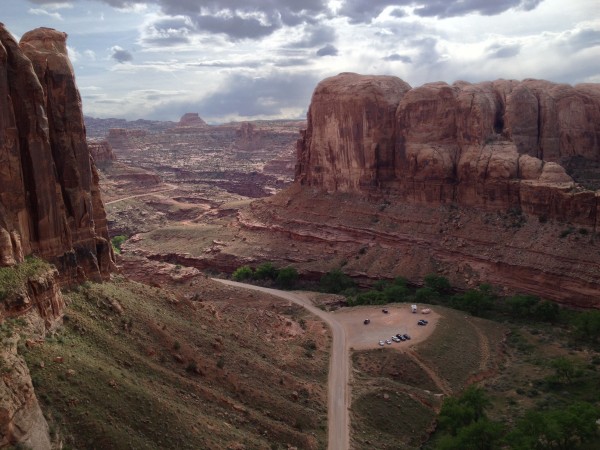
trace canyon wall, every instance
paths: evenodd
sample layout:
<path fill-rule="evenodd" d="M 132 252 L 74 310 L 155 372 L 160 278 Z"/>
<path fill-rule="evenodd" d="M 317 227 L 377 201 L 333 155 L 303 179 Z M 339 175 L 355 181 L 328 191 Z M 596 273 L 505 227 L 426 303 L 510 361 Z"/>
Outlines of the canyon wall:
<path fill-rule="evenodd" d="M 18 44 L 5 28 L 0 24 L 0 92 L 8 93 L 0 98 L 0 154 L 4 162 L 0 170 L 0 264 L 6 266 L 21 262 L 25 256 L 34 254 L 57 265 L 62 282 L 81 281 L 85 279 L 100 280 L 108 276 L 112 263 L 112 249 L 109 241 L 105 215 L 97 184 L 98 178 L 87 146 L 79 93 L 76 86 L 72 67 L 67 55 L 66 34 L 52 29 L 42 28 L 26 33 Z"/>
<path fill-rule="evenodd" d="M 590 84 L 572 86 L 537 80 L 501 80 L 476 84 L 457 82 L 452 85 L 440 82 L 413 88 L 398 78 L 387 76 L 366 76 L 344 73 L 322 81 L 315 89 L 308 114 L 308 127 L 298 142 L 297 153 L 296 179 L 300 184 L 318 187 L 328 192 L 357 192 L 387 194 L 413 204 L 451 204 L 480 207 L 489 210 L 518 210 L 528 214 L 596 228 L 599 208 L 597 193 L 578 186 L 560 164 L 573 157 L 600 162 L 600 85 Z"/>

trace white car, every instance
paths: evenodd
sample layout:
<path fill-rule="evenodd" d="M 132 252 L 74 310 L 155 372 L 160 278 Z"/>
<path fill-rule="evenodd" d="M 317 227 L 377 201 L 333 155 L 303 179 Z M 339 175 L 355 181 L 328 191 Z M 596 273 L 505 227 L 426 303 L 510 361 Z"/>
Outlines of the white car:
<path fill-rule="evenodd" d="M 387 341 L 386 339 L 386 344 L 391 345 L 392 343 L 392 341 L 388 339 Z"/>
<path fill-rule="evenodd" d="M 392 341 L 396 342 L 400 342 L 400 339 L 395 336 L 394 336 L 390 339 L 392 339 Z"/>
<path fill-rule="evenodd" d="M 380 340 L 379 343 L 380 346 L 384 346 L 385 344 L 383 340 Z"/>

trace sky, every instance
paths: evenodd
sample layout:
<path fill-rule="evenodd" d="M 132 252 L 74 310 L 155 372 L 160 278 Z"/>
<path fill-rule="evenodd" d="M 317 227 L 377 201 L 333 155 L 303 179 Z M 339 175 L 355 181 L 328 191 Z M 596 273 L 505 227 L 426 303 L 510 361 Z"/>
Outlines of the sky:
<path fill-rule="evenodd" d="M 600 0 L 165 0 L 2 0 L 0 20 L 17 39 L 27 31 L 41 26 L 55 28 L 68 34 L 68 47 L 86 115 L 103 118 L 178 120 L 185 112 L 196 112 L 209 123 L 260 119 L 305 118 L 313 90 L 320 80 L 344 72 L 398 76 L 414 87 L 430 82 L 478 81 L 535 78 L 570 84 L 600 81 Z"/>

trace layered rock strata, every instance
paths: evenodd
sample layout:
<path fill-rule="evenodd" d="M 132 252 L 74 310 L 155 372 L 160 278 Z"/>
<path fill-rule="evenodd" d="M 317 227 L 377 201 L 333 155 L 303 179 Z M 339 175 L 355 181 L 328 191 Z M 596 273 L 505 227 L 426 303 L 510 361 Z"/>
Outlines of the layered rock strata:
<path fill-rule="evenodd" d="M 561 162 L 574 157 L 600 161 L 600 85 L 590 84 L 572 86 L 537 80 L 514 81 L 504 80 L 474 84 L 459 82 L 450 85 L 439 82 L 413 88 L 398 78 L 386 76 L 367 76 L 345 73 L 320 82 L 314 93 L 308 115 L 308 127 L 299 141 L 296 180 L 303 185 L 316 186 L 328 192 L 355 192 L 387 194 L 414 204 L 453 204 L 497 210 L 513 209 L 537 216 L 596 228 L 599 213 L 598 193 L 578 187 L 561 166 Z"/>
<path fill-rule="evenodd" d="M 97 174 L 91 160 L 86 138 L 80 99 L 66 47 L 66 34 L 52 29 L 42 28 L 26 33 L 18 44 L 4 27 L 0 24 L 0 92 L 8 93 L 0 98 L 0 154 L 4 162 L 0 170 L 0 264 L 11 265 L 21 261 L 25 255 L 35 254 L 55 264 L 58 268 L 63 282 L 80 281 L 84 279 L 99 280 L 108 276 L 112 261 L 112 249 L 109 242 L 104 211 L 97 184 Z"/>

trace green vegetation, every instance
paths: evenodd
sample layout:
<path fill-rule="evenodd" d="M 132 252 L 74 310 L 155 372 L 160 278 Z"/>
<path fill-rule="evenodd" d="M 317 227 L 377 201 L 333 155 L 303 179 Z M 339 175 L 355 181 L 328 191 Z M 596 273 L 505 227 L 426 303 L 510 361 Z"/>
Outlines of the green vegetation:
<path fill-rule="evenodd" d="M 119 236 L 114 236 L 111 240 L 112 245 L 114 253 L 120 254 L 121 252 L 121 245 L 127 240 L 127 236 L 121 235 L 117 235 Z"/>
<path fill-rule="evenodd" d="M 52 266 L 43 260 L 32 256 L 27 256 L 23 262 L 14 266 L 4 267 L 0 267 L 0 302 L 9 296 L 25 288 L 27 280 L 31 278 L 48 272 Z"/>
<path fill-rule="evenodd" d="M 273 283 L 276 287 L 283 289 L 293 289 L 296 285 L 299 276 L 297 270 L 293 267 L 285 267 L 278 270 L 271 262 L 267 262 L 260 265 L 254 270 L 249 266 L 245 265 L 240 267 L 233 272 L 232 277 L 233 280 L 241 282 L 248 281 L 256 281 L 265 284 Z"/>
<path fill-rule="evenodd" d="M 320 280 L 319 285 L 321 291 L 324 292 L 338 294 L 349 289 L 354 288 L 355 284 L 353 280 L 349 276 L 345 274 L 339 269 L 334 269 L 323 275 Z"/>
<path fill-rule="evenodd" d="M 460 397 L 445 399 L 438 420 L 438 434 L 434 448 L 438 450 L 488 450 L 505 448 L 519 450 L 549 450 L 553 449 L 564 450 L 583 448 L 590 442 L 598 443 L 598 429 L 596 422 L 600 409 L 586 402 L 575 402 L 565 407 L 528 411 L 512 425 L 492 420 L 487 417 L 486 410 L 491 406 L 491 401 L 483 389 L 471 385 Z"/>

